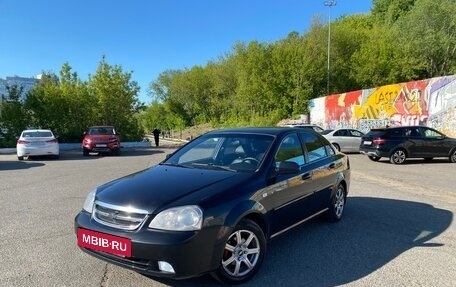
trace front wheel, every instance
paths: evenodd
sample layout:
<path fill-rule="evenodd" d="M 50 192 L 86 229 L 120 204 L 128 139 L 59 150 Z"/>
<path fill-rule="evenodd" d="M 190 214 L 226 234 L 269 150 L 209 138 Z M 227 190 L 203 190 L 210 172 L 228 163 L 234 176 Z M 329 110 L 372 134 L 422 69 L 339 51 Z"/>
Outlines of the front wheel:
<path fill-rule="evenodd" d="M 334 222 L 338 221 L 342 218 L 346 202 L 346 190 L 343 184 L 339 184 L 332 198 L 331 199 L 328 212 L 327 217 L 329 221 Z"/>
<path fill-rule="evenodd" d="M 391 154 L 390 158 L 390 162 L 394 164 L 402 164 L 405 162 L 406 158 L 406 153 L 405 151 L 401 149 L 397 149 Z"/>
<path fill-rule="evenodd" d="M 22 161 L 24 158 L 23 156 L 17 156 L 18 160 Z"/>
<path fill-rule="evenodd" d="M 257 273 L 264 259 L 266 248 L 266 242 L 264 234 L 260 227 L 254 222 L 247 219 L 242 219 L 237 225 L 227 239 L 219 267 L 212 275 L 221 282 L 227 284 L 239 284 L 247 281 Z"/>

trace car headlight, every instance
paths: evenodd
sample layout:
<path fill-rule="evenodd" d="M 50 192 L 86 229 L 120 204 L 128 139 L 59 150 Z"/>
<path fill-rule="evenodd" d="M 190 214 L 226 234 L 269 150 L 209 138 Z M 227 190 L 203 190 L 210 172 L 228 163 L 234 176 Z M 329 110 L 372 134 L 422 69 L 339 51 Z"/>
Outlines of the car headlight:
<path fill-rule="evenodd" d="M 94 202 L 97 189 L 96 188 L 89 192 L 89 193 L 86 198 L 83 205 L 83 209 L 88 212 L 92 214 Z"/>
<path fill-rule="evenodd" d="M 195 205 L 189 205 L 187 206 L 183 206 L 171 208 L 163 211 L 158 214 L 152 221 L 149 225 L 149 228 L 177 231 L 185 231 L 200 230 L 202 225 L 203 218 L 203 214 L 202 209 Z"/>

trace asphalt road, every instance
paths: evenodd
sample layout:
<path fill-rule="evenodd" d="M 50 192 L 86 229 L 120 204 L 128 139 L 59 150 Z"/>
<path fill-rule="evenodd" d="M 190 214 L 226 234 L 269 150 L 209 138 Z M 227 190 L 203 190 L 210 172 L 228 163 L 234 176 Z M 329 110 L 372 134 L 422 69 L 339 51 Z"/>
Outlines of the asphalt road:
<path fill-rule="evenodd" d="M 345 215 L 341 222 L 333 224 L 317 219 L 273 240 L 268 246 L 268 252 L 261 270 L 246 286 L 456 286 L 456 230 L 453 218 L 456 211 L 456 166 L 443 159 L 429 163 L 418 160 L 399 166 L 390 164 L 386 161 L 374 162 L 359 154 L 351 154 L 352 181 Z M 172 147 L 124 150 L 120 157 L 100 156 L 83 157 L 79 151 L 63 151 L 59 160 L 37 159 L 19 162 L 15 155 L 0 154 L 0 286 L 101 286 L 105 287 L 122 286 L 220 286 L 209 276 L 180 281 L 151 279 L 131 271 L 103 262 L 78 250 L 73 224 L 74 217 L 80 210 L 87 193 L 99 184 L 154 165 L 172 151 Z"/>

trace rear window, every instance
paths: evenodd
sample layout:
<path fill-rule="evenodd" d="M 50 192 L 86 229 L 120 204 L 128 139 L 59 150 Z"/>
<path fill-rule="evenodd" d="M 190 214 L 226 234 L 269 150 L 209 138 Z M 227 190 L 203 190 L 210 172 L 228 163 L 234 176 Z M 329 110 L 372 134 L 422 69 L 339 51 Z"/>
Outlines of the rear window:
<path fill-rule="evenodd" d="M 22 136 L 25 137 L 51 137 L 54 135 L 51 132 L 47 131 L 32 131 L 28 132 L 23 132 Z"/>
<path fill-rule="evenodd" d="M 382 130 L 375 129 L 377 130 L 372 130 L 365 134 L 365 137 L 370 137 L 374 138 L 376 137 L 380 137 L 384 135 L 386 131 L 382 129 Z"/>

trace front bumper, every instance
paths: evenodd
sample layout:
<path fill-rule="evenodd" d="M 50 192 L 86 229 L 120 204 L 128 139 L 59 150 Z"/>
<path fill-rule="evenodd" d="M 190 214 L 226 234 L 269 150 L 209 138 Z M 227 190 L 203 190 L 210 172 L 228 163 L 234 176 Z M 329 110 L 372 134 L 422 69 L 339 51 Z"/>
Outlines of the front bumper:
<path fill-rule="evenodd" d="M 222 244 L 217 245 L 216 242 L 217 235 L 220 228 L 212 227 L 204 228 L 198 231 L 178 232 L 166 231 L 149 229 L 146 225 L 134 231 L 127 231 L 111 228 L 94 221 L 87 212 L 82 211 L 75 217 L 75 230 L 77 235 L 78 228 L 82 228 L 94 231 L 131 239 L 131 257 L 127 258 L 103 252 L 81 247 L 80 248 L 87 253 L 100 259 L 143 274 L 159 277 L 165 277 L 177 279 L 181 279 L 198 276 L 211 271 L 217 268 L 224 245 Z M 173 268 L 175 273 L 162 272 L 158 267 L 158 261 L 163 261 L 169 263 Z"/>
<path fill-rule="evenodd" d="M 92 152 L 112 152 L 116 151 L 120 149 L 120 144 L 117 142 L 114 142 L 110 143 L 84 143 L 82 146 L 83 148 Z"/>

